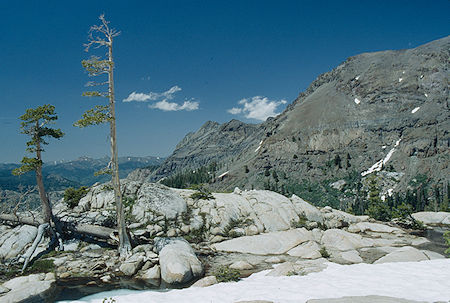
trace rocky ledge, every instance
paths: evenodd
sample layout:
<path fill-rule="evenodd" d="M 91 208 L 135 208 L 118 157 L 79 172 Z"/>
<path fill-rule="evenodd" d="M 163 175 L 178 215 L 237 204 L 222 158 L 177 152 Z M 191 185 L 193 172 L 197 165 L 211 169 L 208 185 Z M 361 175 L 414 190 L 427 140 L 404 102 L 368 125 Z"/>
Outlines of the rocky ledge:
<path fill-rule="evenodd" d="M 109 284 L 123 278 L 131 278 L 155 286 L 172 284 L 187 285 L 204 276 L 193 286 L 207 286 L 221 281 L 218 274 L 220 267 L 239 271 L 238 275 L 245 276 L 257 271 L 272 269 L 266 274 L 271 276 L 290 275 L 302 275 L 323 270 L 329 262 L 343 264 L 418 261 L 445 258 L 443 254 L 444 246 L 431 246 L 429 240 L 392 222 L 378 222 L 366 216 L 357 216 L 329 207 L 317 208 L 295 195 L 289 198 L 270 191 L 260 190 L 242 191 L 236 188 L 233 193 L 202 193 L 192 190 L 172 189 L 159 184 L 125 181 L 123 185 L 128 224 L 135 246 L 130 257 L 121 261 L 116 250 L 106 244 L 90 244 L 79 239 L 64 242 L 64 251 L 51 253 L 43 256 L 50 266 L 45 270 L 53 273 L 24 276 L 5 282 L 0 288 L 0 298 L 2 302 L 24 302 L 24 296 L 40 296 L 44 299 L 54 288 L 55 282 L 88 277 L 91 284 Z M 95 185 L 75 209 L 70 209 L 62 200 L 53 207 L 58 217 L 78 222 L 108 226 L 114 216 L 112 191 L 108 185 Z M 21 256 L 27 252 L 36 234 L 36 227 L 0 225 L 0 257 L 5 265 L 12 265 L 22 260 Z M 438 227 L 449 231 L 450 213 L 422 213 L 412 214 L 417 219 L 425 223 L 425 228 Z M 49 239 L 44 239 L 36 252 L 35 256 L 45 250 Z M 13 285 L 26 284 L 15 279 L 23 279 L 34 285 L 19 289 Z"/>

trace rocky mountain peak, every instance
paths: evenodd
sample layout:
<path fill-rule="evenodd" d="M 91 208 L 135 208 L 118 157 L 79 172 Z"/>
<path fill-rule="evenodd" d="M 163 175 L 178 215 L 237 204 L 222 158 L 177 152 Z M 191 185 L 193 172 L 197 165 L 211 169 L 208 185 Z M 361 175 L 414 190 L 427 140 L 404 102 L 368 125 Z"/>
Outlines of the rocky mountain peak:
<path fill-rule="evenodd" d="M 351 57 L 332 70 L 321 75 L 278 116 L 258 125 L 247 124 L 237 120 L 222 124 L 208 121 L 197 132 L 188 134 L 158 171 L 150 177 L 153 181 L 190 168 L 197 168 L 215 162 L 220 163 L 218 174 L 226 173 L 226 178 L 213 179 L 210 188 L 231 189 L 237 186 L 244 188 L 264 188 L 289 193 L 303 194 L 309 188 L 316 188 L 328 194 L 328 185 L 338 180 L 347 180 L 356 185 L 377 172 L 382 194 L 407 191 L 416 178 L 427 180 L 428 185 L 437 187 L 444 191 L 450 174 L 449 163 L 450 138 L 449 99 L 450 36 L 412 49 L 366 53 Z M 394 182 L 384 180 L 383 173 L 391 172 L 401 176 Z M 347 186 L 341 190 L 352 196 L 356 188 Z M 310 198 L 317 201 L 330 198 L 314 197 Z"/>

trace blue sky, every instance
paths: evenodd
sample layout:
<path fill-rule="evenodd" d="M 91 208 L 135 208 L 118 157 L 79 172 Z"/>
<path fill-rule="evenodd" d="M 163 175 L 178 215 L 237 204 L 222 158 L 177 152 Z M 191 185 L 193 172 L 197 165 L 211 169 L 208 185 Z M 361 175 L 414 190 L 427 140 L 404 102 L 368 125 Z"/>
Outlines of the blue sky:
<path fill-rule="evenodd" d="M 279 113 L 320 74 L 334 68 L 348 57 L 362 52 L 410 48 L 449 35 L 450 1 L 243 1 L 0 1 L 0 65 L 0 139 L 2 143 L 0 162 L 19 162 L 24 155 L 26 136 L 19 134 L 19 117 L 28 108 L 48 103 L 55 105 L 59 118 L 57 125 L 67 134 L 61 141 L 52 141 L 46 148 L 44 160 L 70 160 L 80 156 L 101 157 L 109 154 L 108 127 L 75 128 L 71 125 L 92 105 L 106 100 L 81 97 L 86 82 L 90 80 L 82 69 L 80 62 L 91 55 L 83 50 L 90 26 L 99 23 L 98 16 L 102 13 L 121 34 L 115 41 L 117 114 L 119 154 L 137 156 L 153 155 L 168 156 L 187 133 L 196 130 L 208 120 L 224 123 L 234 118 L 256 124 L 269 115 Z"/>

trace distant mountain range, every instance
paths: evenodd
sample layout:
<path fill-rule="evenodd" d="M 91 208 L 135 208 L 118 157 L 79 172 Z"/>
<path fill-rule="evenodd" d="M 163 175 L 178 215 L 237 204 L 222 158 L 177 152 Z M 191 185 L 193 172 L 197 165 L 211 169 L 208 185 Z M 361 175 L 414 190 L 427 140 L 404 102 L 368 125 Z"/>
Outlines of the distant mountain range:
<path fill-rule="evenodd" d="M 199 168 L 213 167 L 215 171 L 208 171 L 205 179 L 211 189 L 231 190 L 236 186 L 243 188 L 266 188 L 288 194 L 295 193 L 317 204 L 335 203 L 343 199 L 352 200 L 369 178 L 376 174 L 381 194 L 385 195 L 428 187 L 428 196 L 436 195 L 439 200 L 448 190 L 450 171 L 450 103 L 449 98 L 450 36 L 413 49 L 359 54 L 349 58 L 333 70 L 319 76 L 283 113 L 260 124 L 248 124 L 235 120 L 223 124 L 207 121 L 197 132 L 188 134 L 158 169 L 140 176 L 146 180 L 167 182 L 181 186 L 194 179 L 193 172 Z"/>
<path fill-rule="evenodd" d="M 85 157 L 81 157 L 72 161 L 61 161 L 46 163 L 43 166 L 44 183 L 48 191 L 62 190 L 69 187 L 89 186 L 97 182 L 105 182 L 111 179 L 109 175 L 103 175 L 95 176 L 94 173 L 103 169 L 108 165 L 110 159 L 107 157 L 96 159 Z M 21 176 L 13 176 L 11 171 L 21 165 L 18 164 L 0 164 L 0 189 L 17 191 L 20 186 L 33 186 L 36 184 L 35 175 L 31 172 Z M 119 157 L 119 173 L 121 178 L 125 178 L 129 173 L 139 168 L 145 167 L 151 171 L 155 169 L 164 161 L 164 158 L 148 156 L 150 157 Z"/>

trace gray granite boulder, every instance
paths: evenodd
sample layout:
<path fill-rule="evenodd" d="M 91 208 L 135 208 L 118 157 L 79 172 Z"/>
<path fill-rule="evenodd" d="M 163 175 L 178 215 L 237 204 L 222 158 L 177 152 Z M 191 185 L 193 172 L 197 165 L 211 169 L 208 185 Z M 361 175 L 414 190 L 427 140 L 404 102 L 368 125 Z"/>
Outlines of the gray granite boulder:
<path fill-rule="evenodd" d="M 334 250 L 345 251 L 349 250 L 353 250 L 364 247 L 369 247 L 373 246 L 373 242 L 371 239 L 365 238 L 357 234 L 347 232 L 343 230 L 339 229 L 329 229 L 324 232 L 322 238 L 322 243 L 327 249 Z"/>
<path fill-rule="evenodd" d="M 3 296 L 0 296 L 0 302 L 5 303 L 32 302 L 49 302 L 56 288 L 56 281 L 54 273 L 42 274 L 34 274 L 27 276 L 18 277 L 3 283 L 3 287 L 11 290 Z"/>
<path fill-rule="evenodd" d="M 419 212 L 417 213 L 413 213 L 412 216 L 415 220 L 418 220 L 426 224 L 433 225 L 450 225 L 450 213 L 448 212 Z"/>
<path fill-rule="evenodd" d="M 323 224 L 324 220 L 323 214 L 314 206 L 310 204 L 301 198 L 293 194 L 291 198 L 290 198 L 296 209 L 299 215 L 306 217 L 309 221 L 315 222 Z"/>
<path fill-rule="evenodd" d="M 154 245 L 160 248 L 159 253 L 159 260 L 161 271 L 161 279 L 167 283 L 174 284 L 186 283 L 202 275 L 203 271 L 202 265 L 191 246 L 186 241 L 179 239 L 169 240 L 163 241 L 165 245 L 159 244 Z"/>
<path fill-rule="evenodd" d="M 192 286 L 193 287 L 205 287 L 213 285 L 218 283 L 217 278 L 214 276 L 207 276 L 195 282 Z"/>
<path fill-rule="evenodd" d="M 413 247 L 409 246 L 405 246 L 395 250 L 392 252 L 383 257 L 382 257 L 374 262 L 374 264 L 386 263 L 391 262 L 408 262 L 415 261 L 413 262 L 420 261 L 429 260 L 428 256 L 423 252 Z"/>
<path fill-rule="evenodd" d="M 22 253 L 27 246 L 33 242 L 37 234 L 37 228 L 33 226 L 27 225 L 22 225 L 9 230 L 4 232 L 0 236 L 0 259 L 8 259 L 13 258 Z"/>
<path fill-rule="evenodd" d="M 259 255 L 267 255 L 284 254 L 301 243 L 312 240 L 312 233 L 304 228 L 295 229 L 284 231 L 274 232 L 252 236 L 245 236 L 214 244 L 213 247 L 219 251 L 247 253 Z"/>

